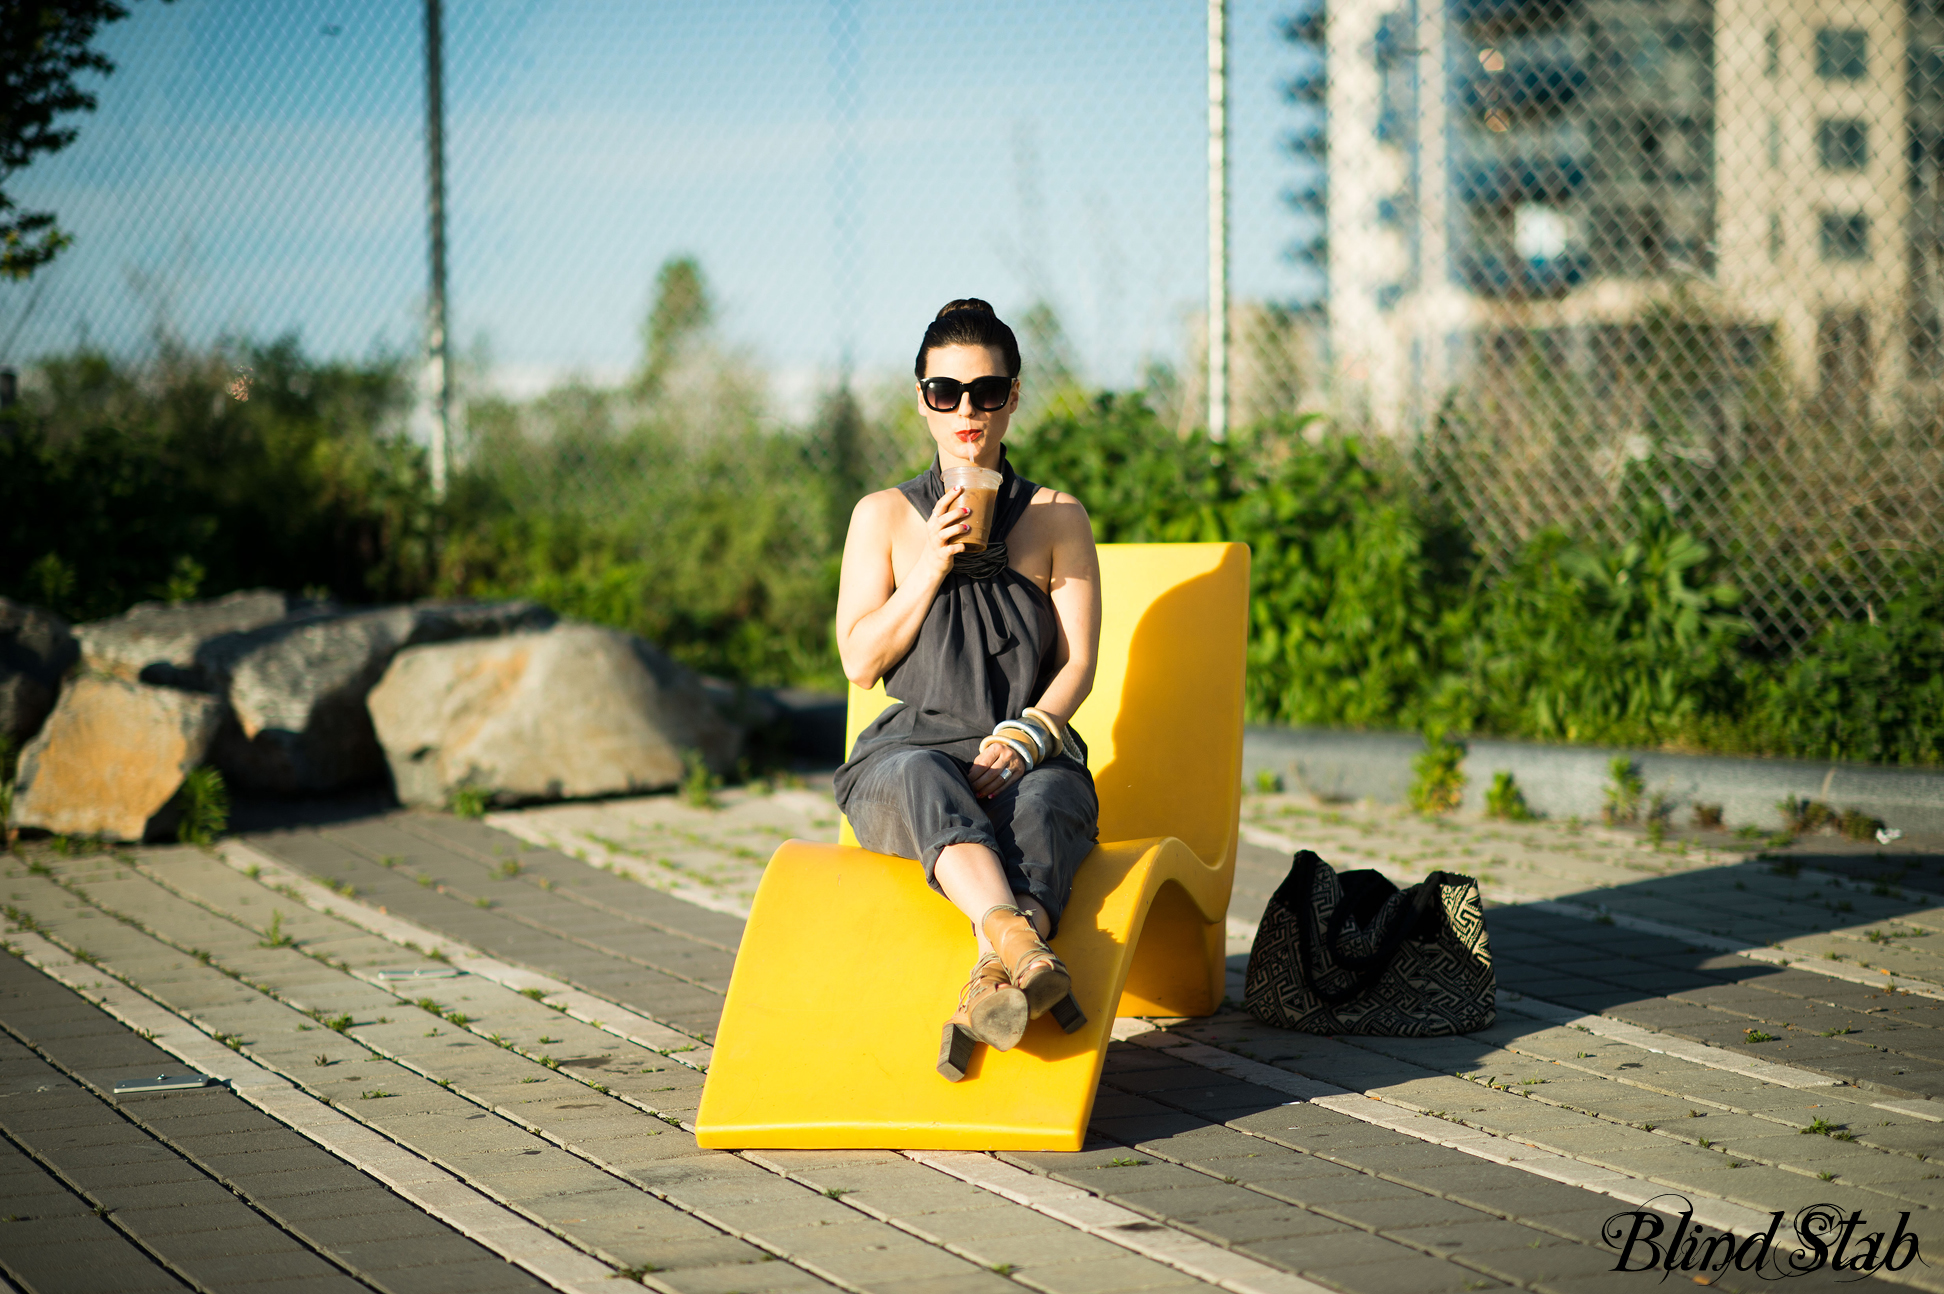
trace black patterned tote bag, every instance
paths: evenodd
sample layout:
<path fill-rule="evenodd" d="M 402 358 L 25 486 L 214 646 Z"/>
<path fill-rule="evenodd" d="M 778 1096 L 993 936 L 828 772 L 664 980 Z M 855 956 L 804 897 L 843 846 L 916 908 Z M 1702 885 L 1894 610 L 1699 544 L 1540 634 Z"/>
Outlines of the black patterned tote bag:
<path fill-rule="evenodd" d="M 1246 1010 L 1267 1024 L 1312 1033 L 1430 1037 L 1466 1033 L 1490 1026 L 1495 1018 L 1495 981 L 1477 882 L 1463 875 L 1441 871 L 1402 891 L 1374 869 L 1337 873 L 1311 850 L 1295 854 L 1290 872 L 1268 903 L 1248 964 L 1245 997 Z"/>

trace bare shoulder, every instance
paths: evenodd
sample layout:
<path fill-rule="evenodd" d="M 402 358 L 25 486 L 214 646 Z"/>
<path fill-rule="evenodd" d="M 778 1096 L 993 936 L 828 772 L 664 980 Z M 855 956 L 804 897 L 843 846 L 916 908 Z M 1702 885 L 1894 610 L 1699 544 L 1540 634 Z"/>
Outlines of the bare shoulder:
<path fill-rule="evenodd" d="M 1091 525 L 1085 508 L 1075 496 L 1043 485 L 1037 491 L 1029 506 L 1041 510 L 1040 515 L 1060 532 L 1078 529 L 1091 534 Z"/>
<path fill-rule="evenodd" d="M 898 487 L 893 486 L 868 493 L 859 498 L 854 510 L 854 515 L 877 515 L 891 512 L 896 508 L 910 509 L 910 504 Z"/>
<path fill-rule="evenodd" d="M 852 529 L 862 527 L 871 531 L 881 531 L 896 523 L 902 514 L 912 512 L 910 503 L 895 486 L 863 495 L 854 506 L 852 517 Z"/>

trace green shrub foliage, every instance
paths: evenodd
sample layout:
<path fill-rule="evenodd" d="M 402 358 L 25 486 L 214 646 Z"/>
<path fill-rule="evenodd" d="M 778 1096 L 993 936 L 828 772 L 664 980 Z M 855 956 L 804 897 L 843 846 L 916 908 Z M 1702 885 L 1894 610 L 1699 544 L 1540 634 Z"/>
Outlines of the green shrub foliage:
<path fill-rule="evenodd" d="M 88 350 L 44 362 L 18 405 L 0 417 L 0 594 L 45 605 L 74 620 L 114 615 L 138 600 L 205 595 L 258 585 L 329 593 L 350 601 L 411 597 L 430 586 L 433 516 L 422 456 L 401 434 L 407 389 L 403 366 L 386 358 L 362 365 L 307 361 L 293 338 L 265 347 L 224 348 L 204 355 L 166 349 L 154 362 L 135 368 Z"/>
<path fill-rule="evenodd" d="M 1689 735 L 1702 716 L 1732 701 L 1742 622 L 1730 612 L 1740 597 L 1732 586 L 1709 579 L 1714 559 L 1707 547 L 1674 527 L 1663 510 L 1642 515 L 1639 538 L 1616 550 L 1575 546 L 1555 530 L 1531 540 L 1508 576 L 1471 595 L 1463 612 L 1469 632 L 1463 637 L 1464 686 L 1447 694 L 1452 719 L 1466 727 L 1568 742 L 1659 745 Z"/>
<path fill-rule="evenodd" d="M 1054 416 L 1022 440 L 1017 456 L 1022 473 L 1083 500 L 1100 542 L 1242 541 L 1252 546 L 1248 706 L 1254 718 L 1297 724 L 1413 727 L 1424 718 L 1425 701 L 1451 647 L 1457 603 L 1446 590 L 1467 580 L 1466 554 L 1455 530 L 1414 506 L 1400 472 L 1347 437 L 1309 441 L 1310 420 L 1278 421 L 1217 445 L 1197 433 L 1177 438 L 1136 398 L 1102 396 L 1090 411 Z"/>
<path fill-rule="evenodd" d="M 1757 747 L 1772 747 L 1812 757 L 1903 764 L 1944 765 L 1944 561 L 1932 556 L 1904 568 L 1902 594 L 1861 622 L 1833 622 L 1780 670 L 1757 677 L 1749 741 Z"/>
<path fill-rule="evenodd" d="M 831 637 L 839 559 L 854 499 L 915 472 L 931 453 L 902 386 L 877 401 L 840 389 L 795 422 L 777 419 L 744 363 L 711 341 L 706 310 L 689 309 L 650 329 L 640 375 L 619 390 L 569 386 L 527 403 L 476 395 L 468 403 L 448 499 L 432 500 L 423 453 L 402 434 L 409 390 L 403 363 L 324 364 L 307 359 L 294 340 L 194 354 L 171 349 L 138 368 L 86 351 L 44 362 L 0 423 L 0 593 L 83 619 L 115 614 L 139 599 L 199 597 L 261 585 L 361 602 L 444 594 L 533 597 L 568 615 L 637 631 L 692 667 L 752 684 L 842 685 Z M 1914 560 L 1899 597 L 1778 661 L 1753 652 L 1721 559 L 1670 517 L 1651 488 L 1622 490 L 1636 510 L 1630 543 L 1611 548 L 1550 531 L 1531 538 L 1502 575 L 1485 570 L 1442 502 L 1435 466 L 1412 467 L 1390 443 L 1330 434 L 1315 419 L 1287 418 L 1240 431 L 1223 444 L 1175 432 L 1138 396 L 1065 394 L 1011 441 L 1020 472 L 1082 499 L 1101 542 L 1240 540 L 1253 550 L 1247 710 L 1258 721 L 1944 765 L 1944 554 Z"/>

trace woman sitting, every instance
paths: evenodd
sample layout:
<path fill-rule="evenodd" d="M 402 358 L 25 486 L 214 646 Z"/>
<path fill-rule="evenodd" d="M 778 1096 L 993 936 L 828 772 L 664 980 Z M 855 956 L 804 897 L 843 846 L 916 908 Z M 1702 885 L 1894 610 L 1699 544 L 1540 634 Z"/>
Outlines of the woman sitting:
<path fill-rule="evenodd" d="M 947 304 L 927 329 L 915 365 L 920 406 L 939 453 L 925 474 L 862 499 L 854 510 L 844 550 L 836 629 L 845 674 L 862 689 L 882 681 L 897 701 L 861 734 L 835 779 L 836 798 L 863 847 L 922 861 L 928 882 L 973 922 L 978 958 L 941 1043 L 939 1071 L 954 1082 L 963 1077 L 972 1040 L 1009 1050 L 1032 1020 L 1051 1008 L 1069 1030 L 1081 1022 L 1066 968 L 1048 947 L 1080 864 L 1097 838 L 1098 805 L 1083 742 L 1067 722 L 1092 689 L 1098 648 L 1100 604 L 1097 558 L 1089 518 L 1077 499 L 1019 478 L 1007 461 L 1003 441 L 1019 401 L 1020 353 L 1012 331 L 983 300 L 963 299 Z M 972 509 L 964 488 L 946 488 L 941 471 L 958 465 L 991 469 L 1001 476 L 984 550 L 968 552 Z"/>

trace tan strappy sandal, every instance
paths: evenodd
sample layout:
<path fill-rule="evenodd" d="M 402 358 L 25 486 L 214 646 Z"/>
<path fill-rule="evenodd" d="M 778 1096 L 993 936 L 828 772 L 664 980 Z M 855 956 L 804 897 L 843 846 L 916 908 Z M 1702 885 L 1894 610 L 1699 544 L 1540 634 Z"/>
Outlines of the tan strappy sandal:
<path fill-rule="evenodd" d="M 1071 996 L 1071 979 L 1067 968 L 1042 940 L 1029 917 L 1015 906 L 994 905 L 981 917 L 979 926 L 987 941 L 998 955 L 1010 980 L 1025 996 L 1030 1017 L 1035 1019 Z"/>
<path fill-rule="evenodd" d="M 1029 999 L 1013 985 L 998 954 L 988 953 L 979 960 L 961 993 L 958 1010 L 944 1027 L 936 1069 L 953 1083 L 962 1080 L 970 1064 L 973 1046 L 981 1041 L 1003 1052 L 1020 1042 L 1029 1021 Z"/>

